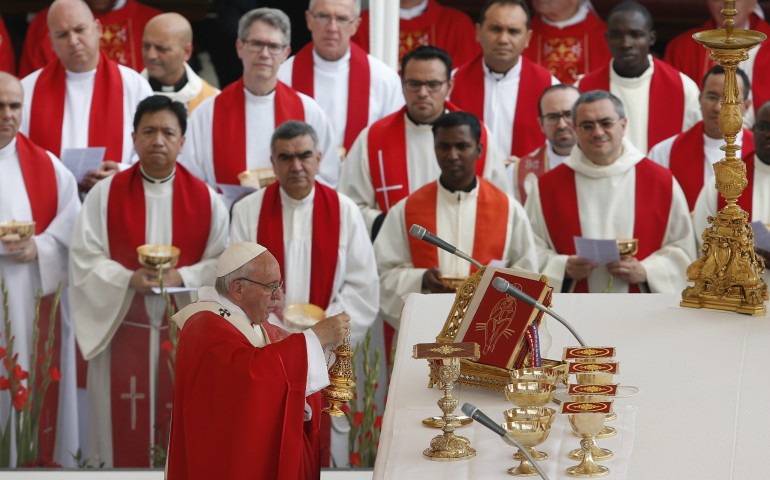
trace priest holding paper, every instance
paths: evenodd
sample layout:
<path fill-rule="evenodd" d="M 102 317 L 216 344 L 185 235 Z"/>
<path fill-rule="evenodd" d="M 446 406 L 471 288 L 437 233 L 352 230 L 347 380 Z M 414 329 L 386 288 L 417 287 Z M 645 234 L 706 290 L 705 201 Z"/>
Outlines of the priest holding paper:
<path fill-rule="evenodd" d="M 153 93 L 146 81 L 135 71 L 109 60 L 99 49 L 99 40 L 103 27 L 82 0 L 56 0 L 48 10 L 47 18 L 53 48 L 57 58 L 43 68 L 32 73 L 22 80 L 26 97 L 21 128 L 33 141 L 59 156 L 68 148 L 107 147 L 101 170 L 91 172 L 81 183 L 82 190 L 88 190 L 98 181 L 118 171 L 120 163 L 130 163 L 133 147 L 131 136 L 131 125 L 137 103 Z"/>
<path fill-rule="evenodd" d="M 76 183 L 72 175 L 53 154 L 39 147 L 18 131 L 22 116 L 23 90 L 18 80 L 8 73 L 0 72 L 0 222 L 17 221 L 35 221 L 34 235 L 28 238 L 2 238 L 0 245 L 0 276 L 4 279 L 9 298 L 9 316 L 12 333 L 3 330 L 1 344 L 6 345 L 10 333 L 15 337 L 14 351 L 18 354 L 19 365 L 29 373 L 31 353 L 33 349 L 33 321 L 35 314 L 35 297 L 39 289 L 45 297 L 41 306 L 40 328 L 42 337 L 46 335 L 52 295 L 60 283 L 66 284 L 67 258 L 72 226 L 80 209 Z M 78 442 L 76 397 L 75 340 L 74 333 L 68 316 L 62 314 L 61 325 L 55 329 L 56 341 L 51 365 L 61 372 L 61 380 L 50 384 L 40 425 L 40 430 L 52 428 L 52 432 L 41 437 L 41 457 L 55 461 L 67 467 L 74 467 L 70 452 L 77 449 Z M 8 395 L 1 395 L 0 402 L 0 424 L 5 425 L 12 410 Z M 0 376 L 7 376 L 5 369 L 0 367 Z M 0 330 L 4 323 L 0 309 Z"/>
<path fill-rule="evenodd" d="M 502 265 L 530 271 L 538 270 L 535 243 L 527 216 L 519 203 L 476 173 L 475 166 L 483 147 L 481 143 L 481 124 L 474 115 L 466 112 L 450 112 L 441 117 L 433 124 L 435 152 L 441 172 L 439 179 L 420 188 L 398 203 L 391 209 L 375 242 L 375 248 L 382 292 L 381 311 L 388 322 L 397 327 L 403 305 L 402 295 L 413 292 L 446 293 L 454 291 L 442 281 L 442 277 L 466 277 L 476 270 L 470 263 L 421 240 L 409 236 L 407 232 L 413 224 L 421 225 L 484 264 L 496 262 Z"/>
<path fill-rule="evenodd" d="M 623 106 L 619 99 L 610 93 L 596 90 L 582 94 L 573 107 L 572 114 L 578 144 L 564 164 L 540 176 L 527 200 L 526 207 L 536 237 L 540 269 L 557 291 L 592 292 L 637 292 L 641 291 L 675 293 L 680 292 L 686 284 L 685 269 L 695 258 L 695 245 L 688 207 L 682 190 L 669 171 L 648 159 L 623 137 L 627 123 Z M 598 239 L 638 238 L 638 255 L 624 256 L 618 261 L 602 266 L 575 255 L 575 237 Z"/>
<path fill-rule="evenodd" d="M 160 346 L 169 335 L 164 320 L 167 304 L 155 289 L 159 286 L 159 272 L 140 266 L 136 248 L 144 244 L 173 245 L 181 250 L 176 267 L 163 269 L 163 286 L 195 288 L 213 282 L 216 258 L 226 246 L 228 214 L 216 193 L 178 164 L 176 159 L 183 145 L 187 118 L 184 106 L 163 96 L 153 96 L 141 102 L 137 109 L 133 139 L 140 161 L 129 169 L 99 183 L 87 197 L 73 232 L 70 261 L 71 295 L 78 344 L 85 359 L 89 361 L 87 388 L 91 415 L 89 422 L 88 458 L 111 467 L 146 467 L 150 465 L 148 451 L 151 445 L 163 440 L 169 421 L 171 394 L 171 381 L 166 365 L 169 353 Z M 189 301 L 189 295 L 174 295 L 177 302 Z"/>

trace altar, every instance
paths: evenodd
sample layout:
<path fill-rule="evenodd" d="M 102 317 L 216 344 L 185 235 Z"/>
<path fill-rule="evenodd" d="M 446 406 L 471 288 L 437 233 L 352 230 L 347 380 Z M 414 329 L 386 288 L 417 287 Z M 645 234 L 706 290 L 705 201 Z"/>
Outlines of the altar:
<path fill-rule="evenodd" d="M 770 360 L 770 319 L 708 310 L 679 308 L 679 295 L 647 294 L 555 294 L 552 308 L 570 322 L 589 345 L 616 346 L 620 372 L 613 382 L 640 388 L 638 394 L 614 401 L 618 420 L 609 424 L 620 431 L 615 437 L 597 440 L 599 446 L 612 449 L 616 458 L 598 463 L 608 466 L 612 474 L 602 478 L 642 480 L 689 479 L 714 480 L 767 478 L 765 456 L 770 449 L 770 384 L 765 377 Z M 434 342 L 452 305 L 454 295 L 411 295 L 407 297 L 398 338 L 398 345 L 373 479 L 510 479 L 505 470 L 517 464 L 510 456 L 515 452 L 497 436 L 476 422 L 455 432 L 469 438 L 478 455 L 468 461 L 436 462 L 425 459 L 421 454 L 439 430 L 422 426 L 420 419 L 441 413 L 436 404 L 442 391 L 428 388 L 428 362 L 411 358 L 414 343 Z M 540 464 L 552 479 L 568 479 L 563 469 L 578 462 L 566 459 L 566 452 L 579 446 L 564 416 L 558 413 L 550 438 L 538 448 L 551 456 Z M 495 420 L 503 422 L 502 411 L 512 406 L 501 393 L 456 384 L 453 394 L 461 404 L 469 401 Z M 547 325 L 553 339 L 550 349 L 543 352 L 545 358 L 561 359 L 563 347 L 577 345 L 575 338 L 552 318 Z"/>

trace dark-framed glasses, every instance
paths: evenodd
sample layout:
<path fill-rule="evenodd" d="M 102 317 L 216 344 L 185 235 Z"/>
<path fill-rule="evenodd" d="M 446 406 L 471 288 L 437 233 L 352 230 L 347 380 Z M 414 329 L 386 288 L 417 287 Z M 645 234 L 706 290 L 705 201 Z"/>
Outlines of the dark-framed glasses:
<path fill-rule="evenodd" d="M 438 92 L 444 84 L 449 81 L 444 81 L 434 80 L 423 82 L 415 80 L 404 80 L 402 83 L 408 91 L 414 92 L 418 92 L 424 85 L 428 91 L 428 92 L 433 93 Z"/>
<path fill-rule="evenodd" d="M 566 123 L 572 123 L 572 115 L 571 110 L 565 110 L 565 111 L 549 113 L 542 115 L 543 123 L 552 126 L 557 125 L 563 117 Z"/>
<path fill-rule="evenodd" d="M 267 48 L 269 54 L 274 55 L 279 55 L 288 45 L 269 42 L 264 42 L 260 40 L 244 40 L 243 42 L 246 46 L 248 50 L 254 53 L 258 53 L 262 51 L 263 48 Z"/>
<path fill-rule="evenodd" d="M 583 122 L 578 125 L 578 129 L 585 133 L 591 133 L 596 130 L 597 126 L 606 131 L 613 127 L 617 124 L 619 120 L 611 119 L 602 119 L 596 122 L 592 121 Z"/>
<path fill-rule="evenodd" d="M 328 26 L 332 21 L 336 22 L 338 26 L 342 27 L 346 27 L 352 25 L 356 20 L 356 18 L 351 18 L 347 16 L 336 16 L 321 12 L 317 14 L 310 12 L 311 17 L 319 24 L 322 26 Z"/>
<path fill-rule="evenodd" d="M 236 280 L 244 280 L 251 283 L 259 285 L 266 288 L 270 290 L 271 296 L 274 295 L 277 290 L 283 288 L 283 280 L 269 284 L 266 284 L 256 281 L 250 279 L 245 277 L 241 277 Z"/>

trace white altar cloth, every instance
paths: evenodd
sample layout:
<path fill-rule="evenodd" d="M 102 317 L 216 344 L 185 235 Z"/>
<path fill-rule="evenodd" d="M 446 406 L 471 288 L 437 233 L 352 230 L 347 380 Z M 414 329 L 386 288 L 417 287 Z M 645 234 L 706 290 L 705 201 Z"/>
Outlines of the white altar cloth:
<path fill-rule="evenodd" d="M 770 410 L 767 405 L 770 394 L 770 384 L 765 377 L 770 358 L 770 320 L 766 317 L 753 317 L 716 311 L 679 308 L 677 295 L 648 294 L 556 294 L 553 309 L 571 322 L 589 345 L 618 346 L 617 359 L 620 363 L 619 384 L 637 386 L 641 392 L 634 397 L 616 400 L 615 409 L 622 418 L 610 425 L 617 427 L 627 424 L 630 411 L 633 440 L 621 432 L 621 443 L 613 444 L 613 438 L 598 440 L 599 445 L 613 450 L 620 459 L 601 462 L 612 469 L 614 477 L 635 480 L 664 479 L 735 480 L 766 478 L 765 456 L 770 449 Z M 504 471 L 515 464 L 510 457 L 514 450 L 479 424 L 461 428 L 457 433 L 469 437 L 478 454 L 474 459 L 457 462 L 431 462 L 420 454 L 439 431 L 421 426 L 419 418 L 440 413 L 436 403 L 442 392 L 427 388 L 428 362 L 412 359 L 412 344 L 434 342 L 452 305 L 454 295 L 413 295 L 407 296 L 398 337 L 399 341 L 374 474 L 374 479 L 442 479 L 511 478 Z M 511 406 L 500 393 L 459 385 L 453 392 L 460 403 L 471 402 L 494 419 L 502 421 L 502 411 Z M 561 446 L 556 447 L 556 430 L 541 448 L 552 456 L 541 465 L 559 474 L 550 478 L 568 478 L 562 468 L 575 463 L 564 458 Z M 554 342 L 546 358 L 561 358 L 562 347 L 577 344 L 566 329 L 552 319 L 548 324 Z M 620 460 L 630 451 L 627 472 Z M 569 445 L 571 449 L 579 446 L 576 438 Z"/>

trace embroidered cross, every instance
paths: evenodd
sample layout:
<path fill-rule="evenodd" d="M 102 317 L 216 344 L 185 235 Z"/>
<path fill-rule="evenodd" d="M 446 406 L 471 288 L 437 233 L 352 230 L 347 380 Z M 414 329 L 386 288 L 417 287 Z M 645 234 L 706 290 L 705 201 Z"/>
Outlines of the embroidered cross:
<path fill-rule="evenodd" d="M 120 398 L 126 400 L 131 400 L 131 429 L 136 431 L 137 410 L 136 399 L 140 400 L 145 398 L 145 395 L 142 393 L 137 393 L 136 389 L 137 385 L 136 386 L 137 381 L 136 376 L 130 376 L 130 391 L 125 393 L 121 393 Z"/>
<path fill-rule="evenodd" d="M 382 192 L 384 196 L 385 206 L 386 210 L 390 210 L 390 205 L 388 193 L 389 190 L 398 190 L 404 187 L 401 185 L 387 186 L 385 176 L 384 170 L 382 150 L 378 150 L 378 159 L 381 181 L 382 187 L 375 190 L 375 192 Z"/>
<path fill-rule="evenodd" d="M 231 314 L 227 309 L 221 308 L 219 310 L 219 315 L 223 317 L 229 317 Z"/>

